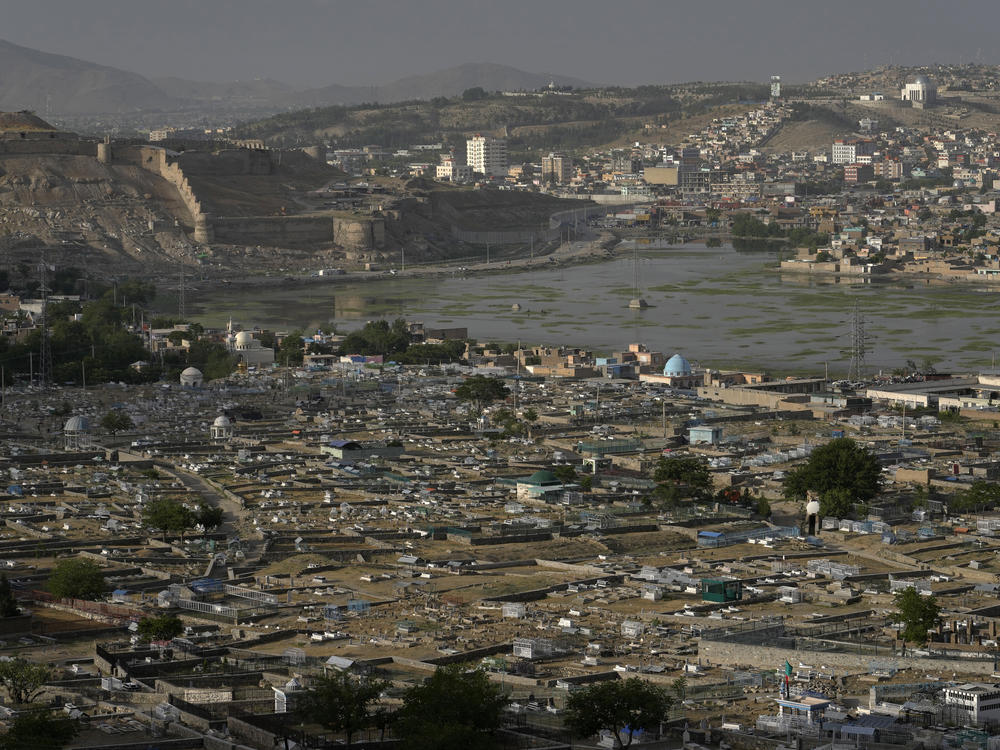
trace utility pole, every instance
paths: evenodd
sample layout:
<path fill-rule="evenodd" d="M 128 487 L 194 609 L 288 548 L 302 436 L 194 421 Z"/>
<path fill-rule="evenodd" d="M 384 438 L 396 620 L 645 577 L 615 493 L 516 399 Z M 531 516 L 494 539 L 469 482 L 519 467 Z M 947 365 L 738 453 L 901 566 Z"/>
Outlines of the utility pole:
<path fill-rule="evenodd" d="M 180 273 L 178 307 L 178 313 L 180 318 L 183 319 L 186 317 L 185 282 L 185 277 L 183 268 L 182 266 Z"/>
<path fill-rule="evenodd" d="M 866 349 L 866 341 L 865 322 L 857 301 L 855 303 L 852 321 L 852 354 L 849 378 L 853 380 L 860 380 L 864 377 Z"/>
<path fill-rule="evenodd" d="M 40 290 L 42 294 L 41 321 L 42 331 L 40 349 L 40 363 L 39 380 L 42 387 L 46 388 L 51 384 L 52 374 L 52 359 L 47 309 L 49 290 L 46 279 L 47 269 L 46 257 L 44 253 L 40 264 L 40 279 L 41 283 Z"/>

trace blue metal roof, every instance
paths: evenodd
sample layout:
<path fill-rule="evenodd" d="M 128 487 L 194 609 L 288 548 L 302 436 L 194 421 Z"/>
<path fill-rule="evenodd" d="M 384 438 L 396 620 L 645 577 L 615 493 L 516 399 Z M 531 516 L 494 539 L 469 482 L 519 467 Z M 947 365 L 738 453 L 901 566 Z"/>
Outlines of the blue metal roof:
<path fill-rule="evenodd" d="M 331 440 L 328 444 L 332 447 L 342 448 L 351 446 L 355 446 L 359 447 L 359 445 L 356 441 L 348 440 Z"/>

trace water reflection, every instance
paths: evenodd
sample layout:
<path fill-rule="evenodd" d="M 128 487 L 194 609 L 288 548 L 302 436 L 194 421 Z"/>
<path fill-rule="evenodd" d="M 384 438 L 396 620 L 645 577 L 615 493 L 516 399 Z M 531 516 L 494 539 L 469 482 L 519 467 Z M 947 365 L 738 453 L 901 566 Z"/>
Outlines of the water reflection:
<path fill-rule="evenodd" d="M 833 375 L 847 369 L 846 351 L 850 350 L 850 312 L 858 301 L 870 335 L 868 362 L 874 367 L 894 368 L 913 358 L 932 358 L 940 369 L 988 366 L 993 342 L 999 334 L 997 295 L 977 285 L 936 285 L 923 282 L 812 276 L 777 272 L 777 249 L 740 253 L 731 246 L 679 245 L 656 241 L 638 245 L 640 291 L 650 308 L 630 311 L 627 306 L 635 291 L 632 245 L 624 246 L 615 260 L 562 268 L 541 267 L 516 273 L 430 278 L 389 278 L 368 282 L 351 281 L 350 275 L 307 288 L 275 286 L 249 293 L 225 290 L 194 301 L 203 324 L 223 326 L 230 316 L 244 324 L 283 329 L 337 325 L 345 331 L 373 318 L 403 316 L 433 326 L 467 326 L 475 339 L 587 346 L 607 353 L 636 340 L 668 353 L 680 351 L 689 359 L 715 367 L 749 366 L 819 372 L 827 362 Z"/>

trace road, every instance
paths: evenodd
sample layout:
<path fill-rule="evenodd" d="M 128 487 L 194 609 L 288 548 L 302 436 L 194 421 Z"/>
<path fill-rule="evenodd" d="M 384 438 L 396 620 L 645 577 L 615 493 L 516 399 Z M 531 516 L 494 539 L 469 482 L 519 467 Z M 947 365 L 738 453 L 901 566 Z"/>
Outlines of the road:
<path fill-rule="evenodd" d="M 184 485 L 185 489 L 202 497 L 208 505 L 223 508 L 223 522 L 218 529 L 230 538 L 240 537 L 244 544 L 244 551 L 247 561 L 259 559 L 264 549 L 264 540 L 262 535 L 253 528 L 250 513 L 242 508 L 239 503 L 231 499 L 209 482 L 198 475 L 172 465 L 168 466 L 158 463 L 157 465 Z"/>

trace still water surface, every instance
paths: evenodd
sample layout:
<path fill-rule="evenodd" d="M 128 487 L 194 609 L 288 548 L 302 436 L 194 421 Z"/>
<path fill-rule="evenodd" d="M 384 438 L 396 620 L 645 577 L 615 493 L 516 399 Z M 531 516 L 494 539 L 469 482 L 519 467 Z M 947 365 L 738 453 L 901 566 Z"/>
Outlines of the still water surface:
<path fill-rule="evenodd" d="M 429 326 L 465 326 L 476 340 L 588 347 L 605 354 L 638 340 L 655 350 L 681 353 L 697 364 L 718 368 L 749 367 L 820 374 L 827 363 L 832 377 L 846 375 L 850 357 L 852 321 L 855 302 L 865 320 L 868 370 L 898 367 L 908 360 L 934 362 L 937 369 L 989 367 L 1000 336 L 1000 291 L 980 285 L 932 285 L 917 281 L 862 283 L 854 279 L 810 278 L 776 271 L 777 252 L 738 252 L 730 247 L 708 248 L 703 245 L 643 245 L 636 264 L 630 247 L 621 257 L 601 263 L 493 274 L 426 279 L 390 277 L 378 281 L 352 282 L 350 276 L 333 277 L 328 285 L 284 288 L 279 285 L 251 292 L 223 291 L 190 299 L 198 321 L 220 327 L 231 317 L 246 327 L 310 330 L 335 323 L 343 331 L 380 317 L 421 320 Z M 637 275 L 640 294 L 651 307 L 641 311 L 629 310 Z"/>

